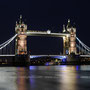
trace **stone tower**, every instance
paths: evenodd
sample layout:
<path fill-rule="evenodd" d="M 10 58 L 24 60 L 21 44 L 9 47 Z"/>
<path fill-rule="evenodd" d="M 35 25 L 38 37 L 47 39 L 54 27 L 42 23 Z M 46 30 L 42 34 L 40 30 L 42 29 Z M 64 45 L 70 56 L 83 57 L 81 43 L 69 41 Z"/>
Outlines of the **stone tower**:
<path fill-rule="evenodd" d="M 20 14 L 20 18 L 18 23 L 17 21 L 16 24 L 15 30 L 16 34 L 18 34 L 16 38 L 15 45 L 15 54 L 18 55 L 26 55 L 27 53 L 27 39 L 26 41 L 27 37 L 26 33 L 27 29 L 27 25 L 23 23 L 25 22 L 22 21 L 22 16 Z"/>
<path fill-rule="evenodd" d="M 67 29 L 67 30 L 70 34 L 69 41 L 69 54 L 73 53 L 76 54 L 76 28 L 75 27 L 70 25 L 70 20 L 68 20 Z"/>
<path fill-rule="evenodd" d="M 64 38 L 63 36 L 63 47 L 64 45 L 63 49 L 63 53 L 64 55 L 73 53 L 76 54 L 76 28 L 72 26 L 71 27 L 70 20 L 68 20 L 68 23 L 66 29 L 64 24 L 63 29 L 63 33 L 70 34 L 69 37 L 67 34 Z"/>

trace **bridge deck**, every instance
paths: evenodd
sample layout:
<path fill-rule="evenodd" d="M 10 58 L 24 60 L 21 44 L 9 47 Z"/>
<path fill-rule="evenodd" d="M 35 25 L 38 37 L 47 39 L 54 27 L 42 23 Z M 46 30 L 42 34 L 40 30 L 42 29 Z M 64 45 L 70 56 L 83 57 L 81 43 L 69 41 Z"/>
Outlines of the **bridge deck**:
<path fill-rule="evenodd" d="M 30 57 L 53 57 L 57 56 L 66 57 L 68 55 L 30 55 Z M 15 56 L 15 54 L 9 55 L 10 54 L 6 55 L 8 54 L 4 55 L 0 55 L 0 57 L 4 57 L 11 56 Z M 80 57 L 86 57 L 90 58 L 90 55 L 80 55 Z"/>
<path fill-rule="evenodd" d="M 80 57 L 86 57 L 90 58 L 90 55 L 80 55 Z"/>
<path fill-rule="evenodd" d="M 12 56 L 16 56 L 13 54 L 11 55 L 0 55 L 0 57 L 5 57 Z"/>

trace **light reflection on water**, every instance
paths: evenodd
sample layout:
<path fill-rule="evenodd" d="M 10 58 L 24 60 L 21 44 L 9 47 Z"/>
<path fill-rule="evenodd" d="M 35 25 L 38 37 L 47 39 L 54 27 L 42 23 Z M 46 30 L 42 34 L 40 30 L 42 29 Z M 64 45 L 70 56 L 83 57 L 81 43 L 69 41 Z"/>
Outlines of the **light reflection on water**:
<path fill-rule="evenodd" d="M 84 90 L 86 87 L 86 90 L 89 90 L 90 86 L 89 87 L 90 79 L 90 65 L 74 66 L 60 65 L 58 66 L 37 66 L 21 67 L 0 67 L 0 90 L 56 90 L 54 89 L 59 90 Z"/>

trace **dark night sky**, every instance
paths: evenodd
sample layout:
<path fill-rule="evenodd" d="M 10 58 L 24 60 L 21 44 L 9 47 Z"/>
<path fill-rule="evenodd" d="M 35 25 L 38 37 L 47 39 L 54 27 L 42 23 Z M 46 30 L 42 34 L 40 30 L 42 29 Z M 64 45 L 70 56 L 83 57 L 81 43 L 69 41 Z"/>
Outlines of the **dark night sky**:
<path fill-rule="evenodd" d="M 22 14 L 25 22 L 27 23 L 28 27 L 28 29 L 35 30 L 41 30 L 43 31 L 49 29 L 53 32 L 61 32 L 62 30 L 62 26 L 67 23 L 68 18 L 72 20 L 71 21 L 73 24 L 75 21 L 77 30 L 77 35 L 83 42 L 89 46 L 90 42 L 89 43 L 90 27 L 90 4 L 89 0 L 0 0 L 0 43 L 1 43 L 5 41 L 14 35 L 15 28 L 15 24 L 16 20 L 18 20 L 20 14 Z M 60 50 L 61 50 L 60 48 L 62 47 L 60 43 L 62 43 L 62 39 L 58 38 L 48 38 L 34 37 L 30 37 L 28 38 L 28 42 L 29 50 L 30 48 L 32 54 L 59 54 Z"/>

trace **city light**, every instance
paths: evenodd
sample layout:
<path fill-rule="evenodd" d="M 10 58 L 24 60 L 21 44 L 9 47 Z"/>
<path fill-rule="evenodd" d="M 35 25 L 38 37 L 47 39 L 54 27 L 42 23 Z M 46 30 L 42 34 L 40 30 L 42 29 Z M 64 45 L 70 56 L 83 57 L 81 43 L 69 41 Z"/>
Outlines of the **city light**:
<path fill-rule="evenodd" d="M 48 29 L 47 34 L 50 34 L 52 32 L 49 30 Z"/>

